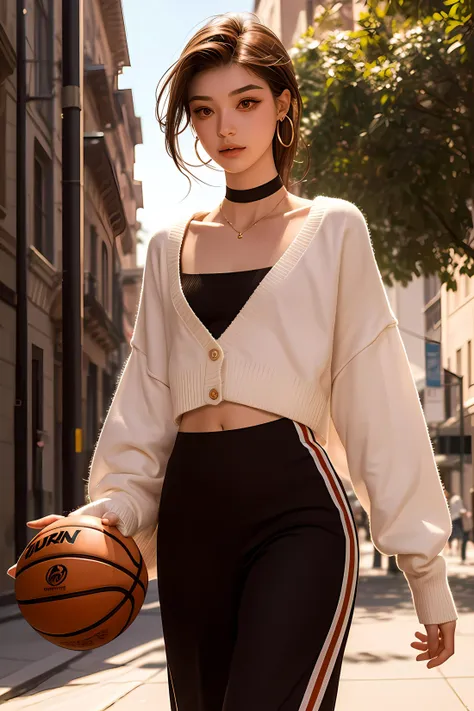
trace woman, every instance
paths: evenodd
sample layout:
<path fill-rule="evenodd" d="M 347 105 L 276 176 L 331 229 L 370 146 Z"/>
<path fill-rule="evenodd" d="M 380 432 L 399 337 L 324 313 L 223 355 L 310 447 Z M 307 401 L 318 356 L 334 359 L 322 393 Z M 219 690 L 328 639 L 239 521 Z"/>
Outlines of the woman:
<path fill-rule="evenodd" d="M 352 617 L 358 572 L 357 536 L 347 497 L 333 463 L 346 457 L 355 492 L 370 514 L 373 540 L 383 553 L 395 555 L 409 582 L 418 616 L 428 631 L 411 644 L 432 669 L 452 655 L 456 613 L 441 552 L 450 532 L 450 521 L 427 430 L 401 339 L 376 264 L 365 219 L 355 205 L 337 198 L 302 199 L 286 189 L 297 145 L 302 105 L 291 61 L 277 37 L 254 18 L 228 14 L 213 19 L 188 42 L 158 97 L 157 112 L 166 134 L 167 149 L 180 171 L 184 164 L 176 144 L 184 113 L 207 152 L 226 172 L 226 196 L 218 207 L 160 231 L 149 244 L 139 309 L 130 353 L 94 454 L 89 483 L 91 503 L 80 509 L 136 538 L 153 577 L 155 552 L 172 707 L 181 711 L 325 711 L 334 710 L 342 658 Z M 159 116 L 160 101 L 167 84 L 171 87 L 166 121 Z M 39 528 L 51 518 L 29 524 Z"/>

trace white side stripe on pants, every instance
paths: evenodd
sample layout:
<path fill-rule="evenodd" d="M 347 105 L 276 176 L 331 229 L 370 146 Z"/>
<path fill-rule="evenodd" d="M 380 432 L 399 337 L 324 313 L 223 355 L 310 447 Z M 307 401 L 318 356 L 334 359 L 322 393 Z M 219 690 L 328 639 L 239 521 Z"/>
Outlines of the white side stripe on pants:
<path fill-rule="evenodd" d="M 351 510 L 346 494 L 324 449 L 316 440 L 313 431 L 304 425 L 294 422 L 301 442 L 308 449 L 314 460 L 316 468 L 324 480 L 330 495 L 339 512 L 346 540 L 346 551 L 343 581 L 336 611 L 325 642 L 311 676 L 300 707 L 298 711 L 318 711 L 335 665 L 348 624 L 354 601 L 357 580 L 358 538 Z"/>

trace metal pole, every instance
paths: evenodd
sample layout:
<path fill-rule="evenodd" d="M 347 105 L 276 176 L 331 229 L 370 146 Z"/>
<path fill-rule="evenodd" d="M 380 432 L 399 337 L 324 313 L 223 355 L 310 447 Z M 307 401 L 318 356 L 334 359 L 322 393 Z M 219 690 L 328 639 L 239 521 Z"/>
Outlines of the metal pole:
<path fill-rule="evenodd" d="M 27 256 L 26 205 L 26 39 L 25 0 L 17 0 L 17 40 L 16 44 L 17 64 L 16 164 L 16 349 L 15 376 L 14 441 L 15 473 L 15 510 L 14 514 L 15 538 L 15 556 L 19 557 L 26 545 L 27 539 L 26 523 L 27 517 L 28 464 L 28 327 L 27 304 L 27 279 L 28 275 Z"/>
<path fill-rule="evenodd" d="M 83 200 L 82 183 L 83 161 L 82 100 L 82 0 L 62 0 L 62 43 L 63 65 L 62 90 L 62 243 L 63 275 L 62 293 L 63 407 L 62 440 L 63 452 L 63 509 L 71 510 L 84 501 L 82 461 L 82 356 L 83 288 Z"/>
<path fill-rule="evenodd" d="M 464 418 L 463 395 L 463 376 L 456 376 L 459 378 L 460 400 L 460 477 L 461 497 L 464 502 L 464 439 L 465 435 L 464 428 Z"/>

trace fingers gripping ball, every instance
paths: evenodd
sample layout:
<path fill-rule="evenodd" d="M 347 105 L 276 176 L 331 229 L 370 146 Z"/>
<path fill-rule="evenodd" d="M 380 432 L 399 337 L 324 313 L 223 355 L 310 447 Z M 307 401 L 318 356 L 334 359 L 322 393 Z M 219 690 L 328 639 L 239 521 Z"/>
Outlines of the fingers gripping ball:
<path fill-rule="evenodd" d="M 25 548 L 18 562 L 15 581 L 15 591 L 17 603 L 24 618 L 43 637 L 54 644 L 72 650 L 92 649 L 103 646 L 117 637 L 129 627 L 141 609 L 147 591 L 148 579 L 146 567 L 140 552 L 132 538 L 125 537 L 114 527 L 105 526 L 95 517 L 84 515 L 66 517 L 51 524 L 40 531 Z"/>

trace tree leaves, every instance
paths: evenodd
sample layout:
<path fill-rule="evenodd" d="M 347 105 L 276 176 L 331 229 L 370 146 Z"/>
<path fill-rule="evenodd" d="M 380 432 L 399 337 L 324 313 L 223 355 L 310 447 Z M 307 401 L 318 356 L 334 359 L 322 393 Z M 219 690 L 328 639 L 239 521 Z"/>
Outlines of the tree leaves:
<path fill-rule="evenodd" d="M 358 205 L 367 216 L 378 261 L 385 282 L 390 285 L 395 280 L 406 284 L 417 274 L 437 273 L 450 289 L 455 287 L 455 269 L 462 264 L 462 272 L 474 276 L 474 248 L 468 245 L 467 238 L 473 226 L 474 182 L 474 41 L 470 32 L 469 0 L 396 0 L 392 0 L 384 6 L 376 0 L 370 0 L 355 32 L 343 32 L 336 26 L 333 9 L 320 10 L 316 26 L 303 35 L 291 51 L 303 100 L 302 132 L 310 147 L 312 161 L 306 180 L 313 192 L 344 197 Z M 302 178 L 302 162 L 296 165 L 295 179 Z M 423 10 L 424 15 L 414 19 L 415 7 Z"/>

